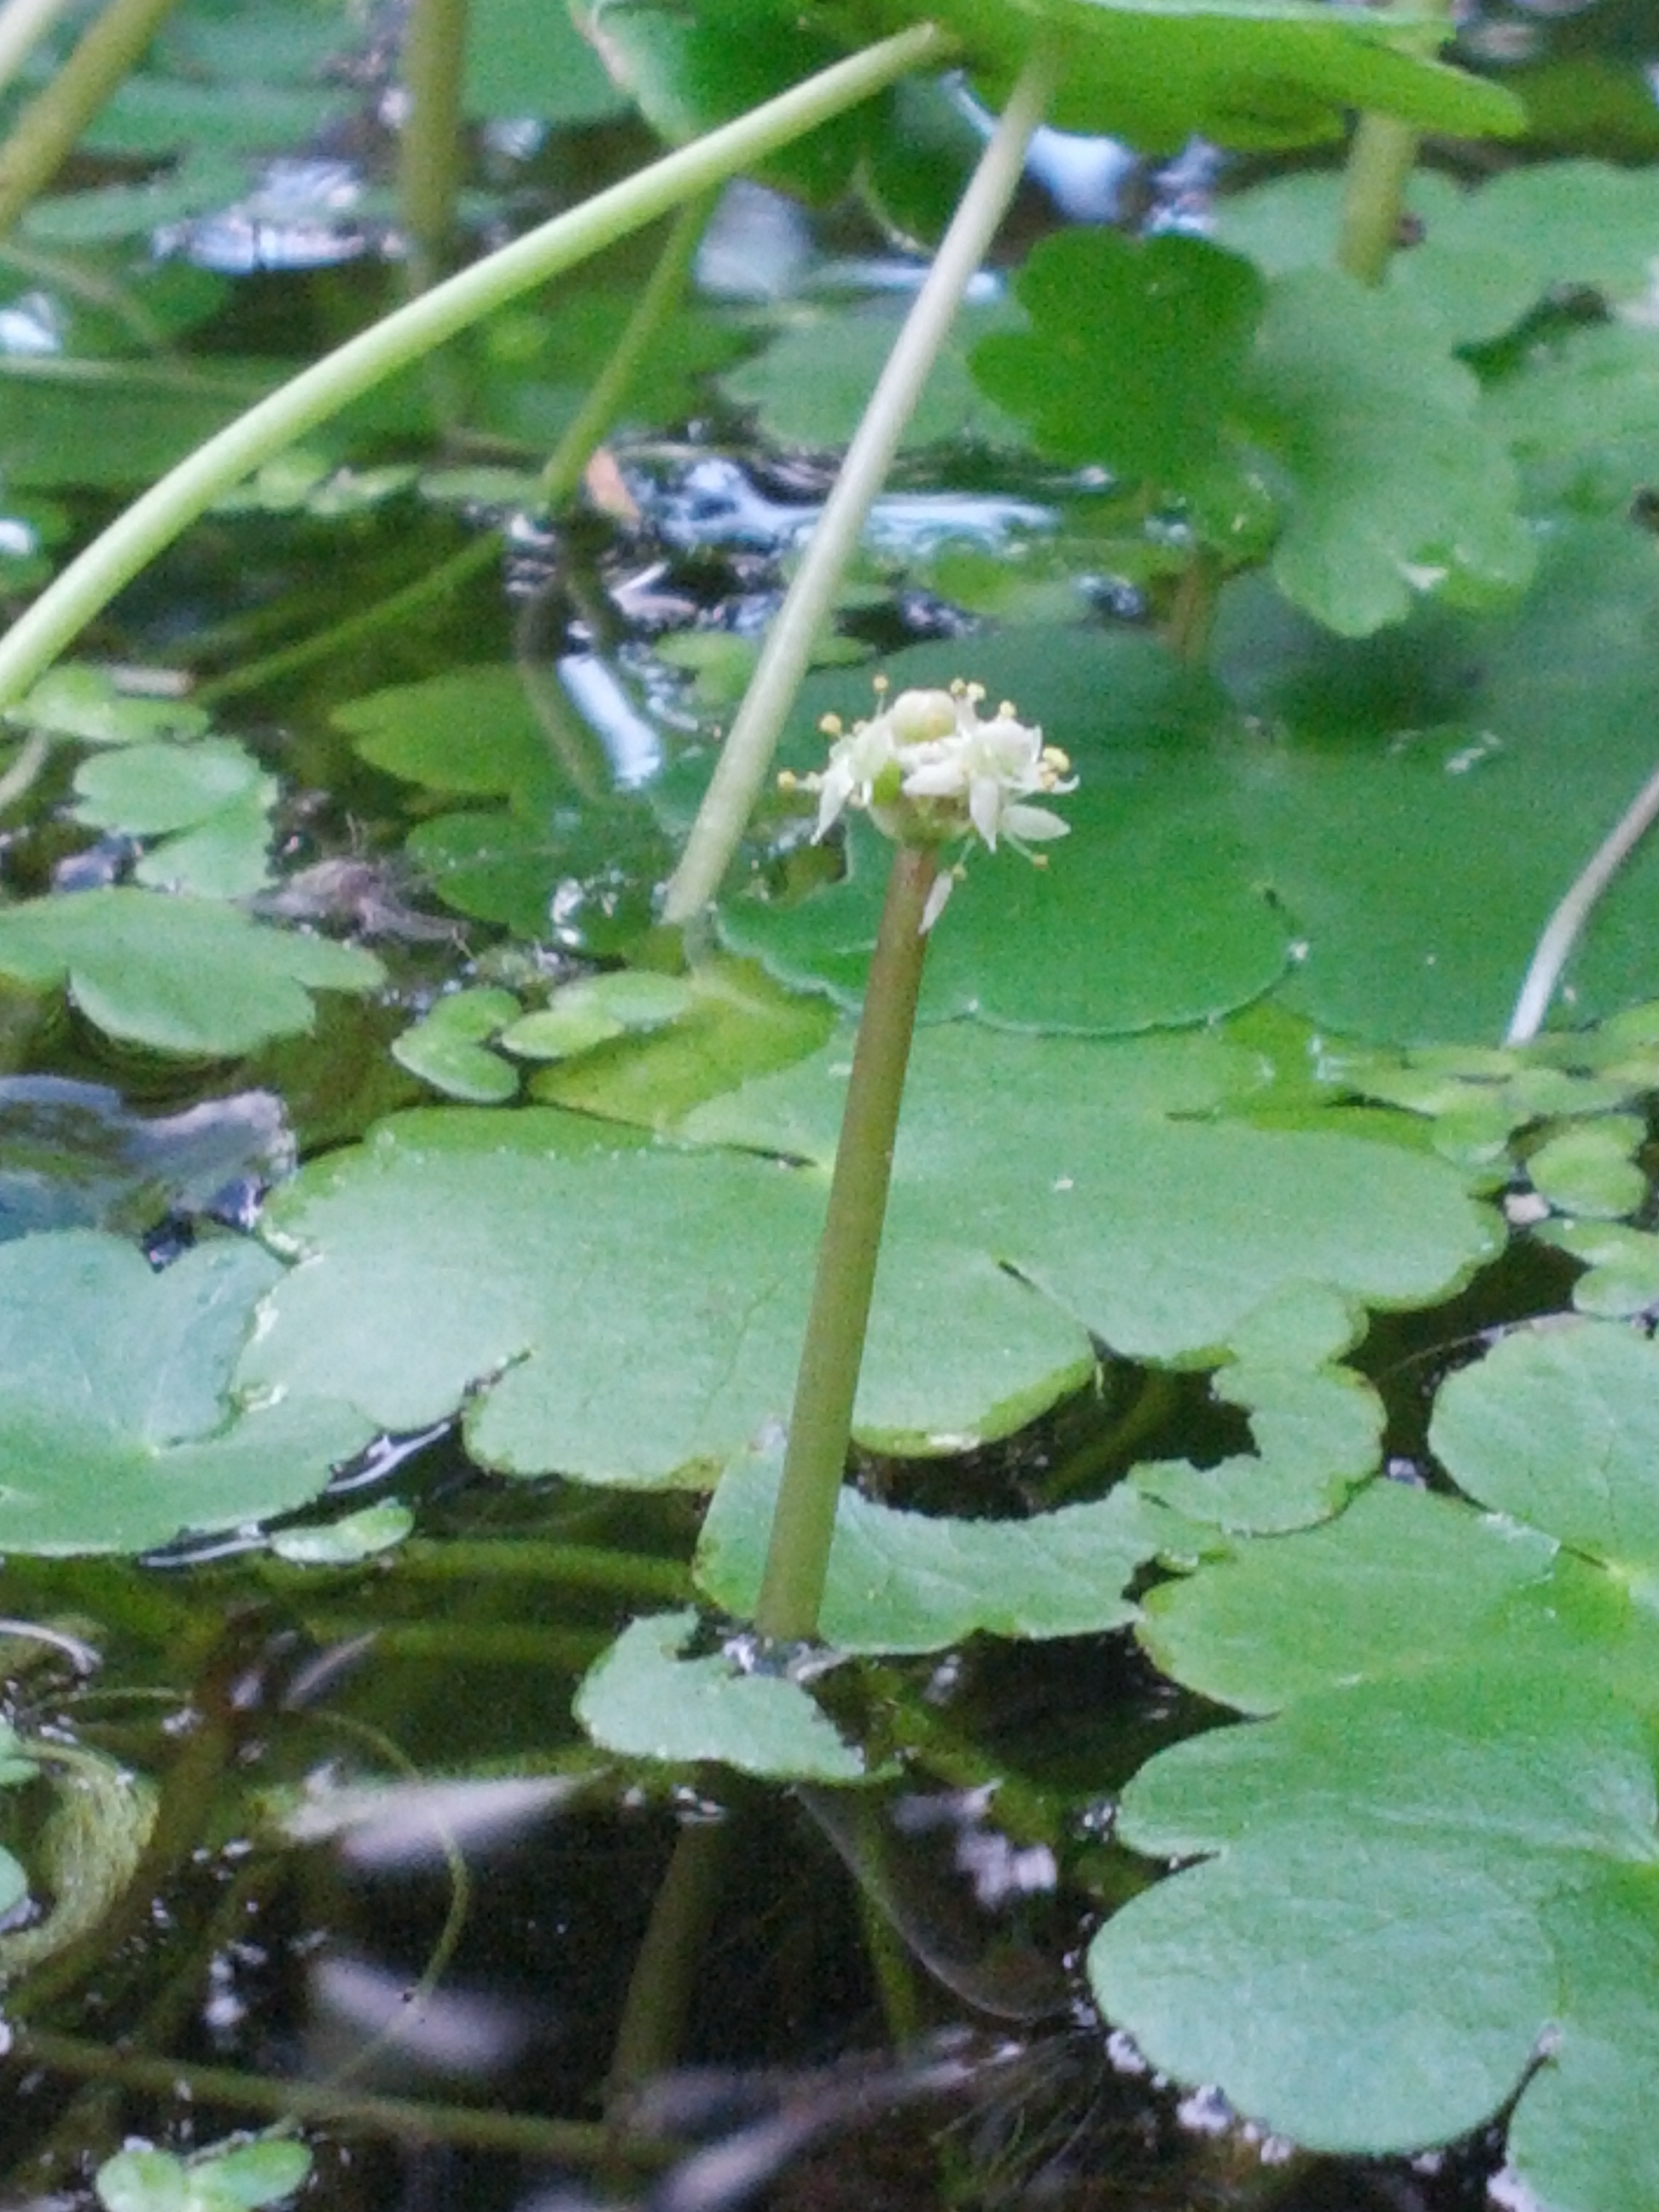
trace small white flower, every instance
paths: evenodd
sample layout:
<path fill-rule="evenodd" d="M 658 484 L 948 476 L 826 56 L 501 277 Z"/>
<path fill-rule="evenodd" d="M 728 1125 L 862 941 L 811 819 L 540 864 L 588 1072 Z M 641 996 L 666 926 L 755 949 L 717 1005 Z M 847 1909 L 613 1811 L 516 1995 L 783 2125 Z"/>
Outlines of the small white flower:
<path fill-rule="evenodd" d="M 819 800 L 816 836 L 820 838 L 849 806 L 862 808 L 896 842 L 937 847 L 976 837 L 992 850 L 1003 840 L 1042 866 L 1027 847 L 1065 836 L 1069 826 L 1048 808 L 1026 803 L 1034 795 L 1060 795 L 1076 788 L 1066 754 L 1043 744 L 1041 729 L 1020 723 L 1013 706 L 1005 701 L 988 719 L 981 715 L 984 688 L 958 681 L 948 690 L 909 690 L 882 704 L 875 716 L 846 731 L 835 716 L 821 726 L 834 741 L 828 764 L 820 775 L 781 778 L 784 787 L 811 791 Z M 931 927 L 959 873 L 960 865 L 943 869 L 928 900 L 923 928 Z"/>

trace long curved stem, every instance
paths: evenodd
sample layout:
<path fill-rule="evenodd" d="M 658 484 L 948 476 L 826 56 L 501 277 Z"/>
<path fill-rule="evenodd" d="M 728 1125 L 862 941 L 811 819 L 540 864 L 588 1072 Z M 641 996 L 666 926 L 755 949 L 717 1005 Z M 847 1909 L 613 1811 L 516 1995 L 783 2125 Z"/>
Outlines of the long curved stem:
<path fill-rule="evenodd" d="M 867 48 L 602 192 L 434 288 L 302 372 L 203 445 L 133 504 L 56 579 L 0 641 L 0 708 L 13 703 L 114 595 L 221 495 L 252 471 L 368 390 L 512 299 L 582 261 L 882 89 L 913 70 L 939 63 L 952 51 L 950 37 L 933 24 L 921 24 Z"/>
<path fill-rule="evenodd" d="M 1555 908 L 1537 943 L 1504 1039 L 1511 1046 L 1525 1043 L 1536 1036 L 1563 971 L 1593 908 L 1623 864 L 1659 815 L 1659 772 L 1656 770 Z"/>
<path fill-rule="evenodd" d="M 1030 57 L 896 343 L 781 607 L 769 633 L 748 691 L 728 734 L 687 845 L 666 889 L 662 919 L 671 926 L 689 922 L 712 899 L 744 832 L 770 767 L 778 738 L 872 505 L 884 482 L 903 431 L 948 334 L 966 288 L 979 269 L 1022 174 L 1026 148 L 1060 77 L 1058 52 L 1041 40 Z"/>

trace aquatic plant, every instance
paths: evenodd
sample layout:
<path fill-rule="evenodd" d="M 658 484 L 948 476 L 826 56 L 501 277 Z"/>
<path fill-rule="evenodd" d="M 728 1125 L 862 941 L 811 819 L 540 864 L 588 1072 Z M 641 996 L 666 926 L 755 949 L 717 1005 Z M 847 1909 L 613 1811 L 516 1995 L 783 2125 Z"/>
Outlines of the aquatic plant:
<path fill-rule="evenodd" d="M 1129 1627 L 1170 1678 L 1243 1717 L 1158 1753 L 1121 1794 L 1119 1833 L 1148 1857 L 1182 1863 L 1105 1923 L 1090 1984 L 1104 2013 L 1181 2080 L 1214 2080 L 1248 2116 L 1325 2146 L 1412 2149 L 1510 2103 L 1509 2155 L 1553 2212 L 1632 2212 L 1659 2192 L 1640 2124 L 1658 2032 L 1649 1518 L 1650 1348 L 1630 1328 L 1659 1304 L 1644 1161 L 1658 878 L 1638 853 L 1575 955 L 1562 1029 L 1504 1051 L 1495 1040 L 1562 883 L 1649 774 L 1652 549 L 1627 510 L 1653 472 L 1655 339 L 1642 319 L 1659 191 L 1650 168 L 1538 160 L 1470 186 L 1414 162 L 1418 131 L 1521 134 L 1520 101 L 1440 62 L 1443 19 L 1305 3 L 597 7 L 588 27 L 639 107 L 682 143 L 634 176 L 447 278 L 444 161 L 405 163 L 404 215 L 431 281 L 285 380 L 266 366 L 217 382 L 146 361 L 162 424 L 146 447 L 117 406 L 107 441 L 69 386 L 0 358 L 15 402 L 21 596 L 0 678 L 15 737 L 0 798 L 65 808 L 131 878 L 0 911 L 15 1065 L 54 1065 L 64 1001 L 128 1049 L 373 1078 L 303 1109 L 317 1154 L 263 1206 L 257 1237 L 210 1235 L 155 1272 L 113 1199 L 0 1249 L 0 1536 L 12 1557 L 134 1556 L 185 1530 L 257 1547 L 283 1589 L 371 1571 L 380 1605 L 423 1578 L 533 1572 L 638 1607 L 544 1669 L 605 1752 L 665 1790 L 700 1761 L 785 1781 L 863 1785 L 929 1752 L 927 1703 L 878 1673 L 975 1635 L 1042 1641 Z M 330 426 L 400 369 L 689 201 L 638 316 L 612 317 L 612 403 L 672 313 L 705 194 L 762 162 L 826 194 L 854 179 L 914 230 L 945 231 L 903 317 L 767 326 L 732 367 L 728 334 L 698 336 L 726 388 L 784 441 L 850 445 L 714 772 L 618 771 L 580 722 L 507 664 L 377 665 L 328 695 L 343 749 L 421 795 L 412 854 L 459 916 L 504 929 L 459 990 L 422 985 L 374 1028 L 395 961 L 295 927 L 270 854 L 286 787 L 224 704 L 359 650 L 442 603 L 405 575 L 384 606 L 208 676 L 200 698 L 136 696 L 104 674 L 50 664 L 210 512 L 214 527 L 341 532 L 450 501 L 541 520 L 603 426 L 574 396 L 504 489 L 398 453 L 359 468 L 362 432 Z M 823 761 L 819 722 L 846 708 L 845 667 L 815 666 L 873 501 L 934 369 L 1005 448 L 1066 473 L 1065 528 L 923 562 L 930 589 L 986 621 L 885 655 L 890 690 Z M 1361 115 L 1341 175 L 1310 171 L 1219 201 L 1212 237 L 1062 230 L 1030 252 L 1014 298 L 952 336 L 1040 118 L 1155 149 L 1306 149 Z M 477 1466 L 605 1491 L 711 1493 L 690 1564 L 677 1549 L 434 1539 L 400 1505 L 366 1517 L 325 1498 L 331 1469 L 382 1434 L 455 1425 Z M 1422 1468 L 1442 1495 L 1389 1480 L 1367 1315 L 1425 1311 L 1508 1248 L 1558 1264 L 1577 1318 L 1486 1345 L 1438 1385 Z M 1010 1517 L 922 1511 L 842 1480 L 855 1451 L 951 1464 L 1133 1368 L 1139 1409 Z M 1067 763 L 1034 733 L 1062 732 L 1078 783 L 1065 866 L 1006 871 L 940 914 L 961 839 L 1042 842 Z M 1000 111 L 988 149 L 907 147 L 893 118 L 950 60 Z M 102 2168 L 106 2203 L 234 2194 L 240 2150 Z M 156 479 L 49 581 L 68 530 L 43 495 Z M 1158 1391 L 1207 1375 L 1210 1447 L 1150 1457 Z M 119 373 L 134 326 L 198 312 L 147 275 L 98 309 Z M 142 228 L 133 189 L 37 200 L 37 254 L 56 224 Z M 421 436 L 493 402 L 487 368 L 433 374 Z M 454 71 L 427 52 L 410 143 L 453 142 Z M 1152 620 L 1079 624 L 1084 580 L 1118 574 Z M 182 149 L 173 220 L 222 192 L 207 149 Z M 41 1836 L 17 1838 L 10 1900 L 52 1892 Z M 1028 1790 L 1024 1814 L 1058 1853 L 1081 1808 Z M 1018 1790 L 1012 1761 L 975 1743 L 948 1769 Z M 827 1356 L 806 1290 L 827 1213 L 823 1301 L 842 1325 Z M 806 823 L 769 795 L 774 752 L 817 805 Z M 25 2051 L 94 2063 L 52 2040 L 19 1978 Z M 679 666 L 744 641 L 684 625 Z M 355 1020 L 349 1050 L 271 1042 Z M 873 1171 L 836 1229 L 844 1159 Z M 823 1647 L 775 1672 L 764 1638 Z"/>

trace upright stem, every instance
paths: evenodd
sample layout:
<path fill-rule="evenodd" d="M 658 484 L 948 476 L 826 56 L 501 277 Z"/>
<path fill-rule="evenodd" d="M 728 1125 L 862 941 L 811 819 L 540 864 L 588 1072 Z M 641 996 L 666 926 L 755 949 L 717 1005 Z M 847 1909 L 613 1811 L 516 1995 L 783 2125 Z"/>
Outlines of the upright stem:
<path fill-rule="evenodd" d="M 669 2071 L 682 2057 L 706 1941 L 714 1923 L 722 1886 L 729 1868 L 733 1832 L 729 1814 L 711 1818 L 696 1814 L 681 1826 L 630 1975 L 604 2091 L 615 2124 L 619 2103 L 657 2075 Z"/>
<path fill-rule="evenodd" d="M 888 890 L 868 978 L 821 1243 L 781 1479 L 756 1617 L 763 1635 L 787 1642 L 815 1633 L 827 1568 L 876 1273 L 902 1097 L 927 941 L 921 927 L 927 896 L 938 874 L 939 859 L 933 848 L 896 846 Z"/>
<path fill-rule="evenodd" d="M 1419 136 L 1412 126 L 1393 118 L 1367 112 L 1359 118 L 1347 160 L 1336 258 L 1339 267 L 1371 288 L 1382 284 L 1399 240 L 1407 186 L 1415 163 Z"/>
<path fill-rule="evenodd" d="M 79 41 L 66 64 L 23 112 L 0 152 L 0 236 L 9 231 L 36 194 L 50 181 L 90 121 L 139 59 L 176 0 L 112 0 Z"/>
<path fill-rule="evenodd" d="M 1060 79 L 1058 51 L 1037 40 L 890 354 L 778 616 L 769 631 L 754 676 L 726 739 L 683 855 L 666 888 L 662 919 L 670 925 L 687 923 L 713 898 L 753 812 L 782 729 L 872 505 L 886 478 L 901 437 L 951 328 L 964 291 L 981 266 L 1019 181 L 1028 143 Z"/>
<path fill-rule="evenodd" d="M 461 172 L 462 89 L 469 0 L 413 0 L 404 43 L 401 78 L 408 103 L 398 147 L 398 197 L 400 222 L 404 235 L 410 289 L 422 291 L 438 278 L 451 246 Z"/>
<path fill-rule="evenodd" d="M 114 595 L 221 495 L 261 464 L 368 391 L 506 302 L 592 255 L 860 102 L 915 69 L 939 63 L 952 51 L 947 34 L 926 22 L 871 46 L 595 196 L 414 300 L 281 386 L 189 456 L 131 506 L 56 579 L 0 641 L 0 709 L 14 702 Z"/>

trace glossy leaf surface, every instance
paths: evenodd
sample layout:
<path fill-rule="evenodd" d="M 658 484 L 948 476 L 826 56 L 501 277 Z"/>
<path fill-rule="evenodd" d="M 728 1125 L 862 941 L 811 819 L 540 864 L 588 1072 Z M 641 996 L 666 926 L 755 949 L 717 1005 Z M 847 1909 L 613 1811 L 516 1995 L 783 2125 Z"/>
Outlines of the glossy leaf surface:
<path fill-rule="evenodd" d="M 687 1612 L 635 1620 L 587 1674 L 574 1699 L 574 1716 L 598 1744 L 628 1757 L 687 1764 L 715 1759 L 740 1771 L 771 1778 L 845 1784 L 867 1778 L 864 1759 L 857 1748 L 846 1743 L 804 1687 L 783 1676 L 744 1669 L 720 1651 L 697 1657 L 684 1656 L 696 1625 L 696 1615 Z"/>
<path fill-rule="evenodd" d="M 310 1261 L 280 1286 L 246 1376 L 260 1385 L 349 1396 L 391 1429 L 415 1429 L 465 1404 L 469 1446 L 486 1464 L 520 1474 L 556 1471 L 600 1482 L 707 1481 L 769 1423 L 787 1418 L 846 1065 L 844 1042 L 782 1073 L 758 1079 L 696 1125 L 748 1149 L 623 1149 L 592 1120 L 543 1110 L 502 1118 L 436 1112 L 404 1117 L 305 1173 L 273 1202 L 274 1231 Z M 1324 1285 L 1351 1303 L 1407 1301 L 1455 1280 L 1488 1249 L 1491 1231 L 1451 1170 L 1398 1146 L 1332 1128 L 1280 1132 L 1174 1118 L 1164 1107 L 1250 1080 L 1225 1052 L 1008 1038 L 965 1025 L 922 1037 L 915 1059 L 856 1429 L 872 1446 L 928 1454 L 1012 1431 L 1089 1377 L 1091 1333 L 1132 1357 L 1213 1358 L 1255 1310 L 1301 1284 Z M 1040 1164 L 1028 1133 L 1043 1128 Z"/>
<path fill-rule="evenodd" d="M 942 1650 L 978 1632 L 1034 1638 L 1087 1634 L 1121 1626 L 1133 1616 L 1126 1586 L 1155 1552 L 1187 1532 L 1180 1522 L 1126 1485 L 1103 1500 L 1018 1520 L 962 1518 L 897 1510 L 843 1487 L 819 1626 L 822 1640 L 842 1650 L 891 1653 Z M 721 1480 L 705 1522 L 697 1562 L 698 1583 L 713 1603 L 739 1619 L 752 1615 L 763 1571 L 781 1462 L 779 1455 L 758 1453 L 733 1462 Z"/>
<path fill-rule="evenodd" d="M 1654 2196 L 1659 2173 L 1630 2085 L 1659 2055 L 1659 2004 L 1637 1965 L 1659 1951 L 1659 1816 L 1650 1749 L 1659 1619 L 1652 1605 L 1651 1431 L 1659 1416 L 1659 1351 L 1625 1328 L 1589 1322 L 1515 1332 L 1441 1388 L 1431 1438 L 1449 1472 L 1491 1511 L 1380 1484 L 1326 1526 L 1271 1543 L 1253 1542 L 1152 1596 L 1145 1634 L 1162 1665 L 1200 1692 L 1272 1718 L 1194 1738 L 1153 1759 L 1124 1795 L 1120 1832 L 1142 1850 L 1203 1862 L 1135 1899 L 1097 1938 L 1090 1969 L 1103 2001 L 1157 2063 L 1185 2079 L 1218 2081 L 1237 2106 L 1313 2145 L 1382 2149 L 1448 2138 L 1478 2124 L 1520 2089 L 1508 2142 L 1511 2166 L 1553 2212 L 1611 2212 Z"/>
<path fill-rule="evenodd" d="M 30 901 L 0 912 L 0 973 L 33 990 L 64 988 L 79 1010 L 108 1034 L 168 1053 L 222 1057 L 244 1053 L 271 1038 L 305 1032 L 312 1026 L 313 990 L 368 990 L 381 978 L 380 963 L 363 949 L 264 926 L 229 905 L 125 888 Z"/>
<path fill-rule="evenodd" d="M 325 1485 L 331 1467 L 368 1441 L 370 1426 L 348 1407 L 297 1397 L 247 1406 L 229 1395 L 230 1370 L 252 1323 L 256 1303 L 281 1270 L 267 1253 L 246 1242 L 221 1241 L 198 1247 L 157 1275 L 134 1246 L 92 1231 L 27 1237 L 0 1248 L 0 1315 L 10 1357 L 0 1394 L 0 1543 L 20 1553 L 139 1552 L 187 1531 L 236 1526 L 304 1504 Z"/>

